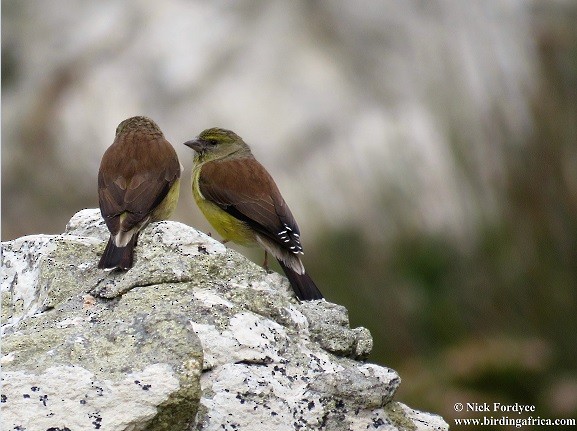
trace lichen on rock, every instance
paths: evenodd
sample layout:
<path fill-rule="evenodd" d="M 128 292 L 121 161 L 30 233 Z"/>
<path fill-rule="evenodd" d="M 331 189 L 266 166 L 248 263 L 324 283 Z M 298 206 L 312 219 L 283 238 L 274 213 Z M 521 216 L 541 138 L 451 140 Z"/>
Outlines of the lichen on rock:
<path fill-rule="evenodd" d="M 181 223 L 166 221 L 152 224 L 140 234 L 134 267 L 128 271 L 104 271 L 97 268 L 98 257 L 104 248 L 107 232 L 98 210 L 82 210 L 71 219 L 63 235 L 36 235 L 2 243 L 2 294 L 3 366 L 2 413 L 8 428 L 32 429 L 173 430 L 348 430 L 447 429 L 447 424 L 439 416 L 418 412 L 392 400 L 401 379 L 394 370 L 364 362 L 372 347 L 372 338 L 366 328 L 350 328 L 346 308 L 324 301 L 298 302 L 284 277 L 266 271 L 213 239 Z"/>

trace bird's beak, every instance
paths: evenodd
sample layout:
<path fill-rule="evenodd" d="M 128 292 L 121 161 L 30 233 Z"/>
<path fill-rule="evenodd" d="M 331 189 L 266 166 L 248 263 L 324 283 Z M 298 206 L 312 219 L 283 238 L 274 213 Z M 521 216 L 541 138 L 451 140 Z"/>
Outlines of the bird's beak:
<path fill-rule="evenodd" d="M 202 141 L 198 139 L 194 139 L 184 143 L 184 145 L 185 145 L 191 148 L 195 151 L 199 153 L 203 152 L 205 148 L 205 146 Z"/>

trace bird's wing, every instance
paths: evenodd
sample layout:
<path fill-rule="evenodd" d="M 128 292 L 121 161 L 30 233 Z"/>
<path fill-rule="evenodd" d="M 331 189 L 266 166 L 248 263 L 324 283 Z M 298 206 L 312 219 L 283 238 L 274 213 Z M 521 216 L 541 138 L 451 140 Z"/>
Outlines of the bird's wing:
<path fill-rule="evenodd" d="M 199 185 L 200 191 L 204 198 L 212 202 L 231 215 L 246 223 L 257 232 L 271 239 L 285 249 L 294 253 L 302 253 L 299 228 L 288 206 L 284 200 L 272 178 L 263 166 L 255 158 L 243 158 L 230 160 L 206 162 L 202 167 L 199 179 Z"/>
<path fill-rule="evenodd" d="M 143 153 L 127 154 L 119 154 L 118 148 L 112 148 L 104 154 L 103 161 L 108 160 L 111 170 L 100 170 L 98 179 L 99 189 L 99 203 L 102 214 L 110 230 L 114 234 L 120 230 L 127 231 L 131 229 L 146 218 L 154 208 L 158 206 L 166 196 L 172 186 L 180 178 L 180 165 L 175 151 L 167 141 L 163 140 L 158 143 L 139 149 L 148 151 L 145 158 Z M 122 212 L 126 214 L 121 227 L 119 217 Z"/>

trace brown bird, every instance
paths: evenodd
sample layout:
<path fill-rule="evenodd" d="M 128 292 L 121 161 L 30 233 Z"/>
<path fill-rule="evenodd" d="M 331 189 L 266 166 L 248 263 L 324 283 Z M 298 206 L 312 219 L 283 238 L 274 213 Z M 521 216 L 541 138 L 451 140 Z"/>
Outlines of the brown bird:
<path fill-rule="evenodd" d="M 136 116 L 122 121 L 117 128 L 114 142 L 103 155 L 98 176 L 98 190 L 100 210 L 111 235 L 98 265 L 99 268 L 113 268 L 130 269 L 133 264 L 133 255 L 139 232 L 150 222 L 166 219 L 171 215 L 177 204 L 179 193 L 181 166 L 174 148 L 165 138 L 162 132 L 155 122 L 146 117 Z"/>
<path fill-rule="evenodd" d="M 197 204 L 207 219 L 223 238 L 225 242 L 229 240 L 245 246 L 259 245 L 265 249 L 265 267 L 267 252 L 274 256 L 287 276 L 298 298 L 302 300 L 322 299 L 323 295 L 306 272 L 300 257 L 303 253 L 298 226 L 289 208 L 270 174 L 266 170 L 254 157 L 248 145 L 234 132 L 217 127 L 203 131 L 196 139 L 184 143 L 196 152 L 192 174 L 192 191 Z"/>

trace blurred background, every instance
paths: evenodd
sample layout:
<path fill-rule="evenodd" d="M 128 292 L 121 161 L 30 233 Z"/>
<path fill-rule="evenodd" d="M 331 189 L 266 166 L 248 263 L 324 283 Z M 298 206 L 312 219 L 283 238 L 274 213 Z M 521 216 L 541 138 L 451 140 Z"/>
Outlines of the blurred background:
<path fill-rule="evenodd" d="M 352 325 L 369 327 L 375 340 L 370 361 L 395 368 L 404 379 L 396 398 L 416 408 L 442 414 L 451 425 L 455 417 L 454 402 L 489 402 L 534 404 L 539 417 L 577 418 L 577 0 L 396 1 L 366 0 L 351 2 L 280 1 L 92 1 L 52 0 L 48 1 L 2 1 L 2 241 L 37 233 L 61 233 L 70 217 L 80 209 L 97 207 L 96 177 L 101 156 L 113 140 L 117 124 L 138 113 L 154 118 L 176 149 L 185 168 L 180 203 L 174 219 L 207 231 L 211 230 L 189 196 L 192 152 L 181 144 L 208 127 L 221 126 L 238 132 L 274 177 L 301 226 L 306 266 L 328 299 L 348 307 Z M 238 249 L 261 264 L 262 253 Z"/>

